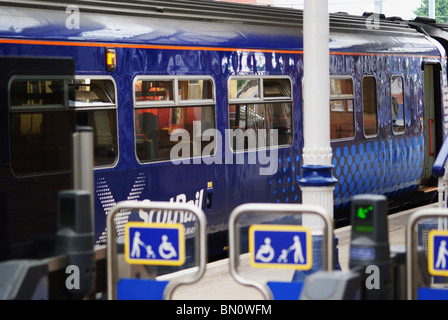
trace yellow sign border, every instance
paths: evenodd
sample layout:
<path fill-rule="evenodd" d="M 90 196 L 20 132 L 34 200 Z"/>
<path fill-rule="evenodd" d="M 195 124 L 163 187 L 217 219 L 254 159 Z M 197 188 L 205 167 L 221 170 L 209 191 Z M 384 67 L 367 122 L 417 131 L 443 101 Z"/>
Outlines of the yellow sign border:
<path fill-rule="evenodd" d="M 269 268 L 284 269 L 305 270 L 310 270 L 313 264 L 312 241 L 311 230 L 306 227 L 294 225 L 252 225 L 249 229 L 249 242 L 250 264 L 252 267 L 259 268 Z M 259 263 L 255 262 L 255 244 L 254 237 L 255 231 L 261 231 L 284 232 L 305 232 L 307 244 L 306 245 L 306 258 L 307 263 L 303 265 L 299 265 L 291 263 Z"/>
<path fill-rule="evenodd" d="M 437 270 L 433 267 L 435 263 L 434 258 L 434 237 L 437 236 L 448 236 L 448 231 L 446 230 L 431 230 L 428 234 L 428 270 L 431 275 L 436 276 L 448 276 L 448 270 L 444 271 L 440 270 Z"/>
<path fill-rule="evenodd" d="M 143 222 L 128 222 L 125 226 L 125 259 L 128 264 L 149 265 L 177 266 L 182 266 L 185 262 L 185 243 L 184 228 L 183 224 L 178 223 L 174 224 L 147 223 Z M 130 228 L 159 229 L 177 229 L 179 236 L 179 251 L 178 255 L 180 257 L 176 260 L 152 259 L 140 259 L 130 258 L 130 247 L 129 230 Z"/>

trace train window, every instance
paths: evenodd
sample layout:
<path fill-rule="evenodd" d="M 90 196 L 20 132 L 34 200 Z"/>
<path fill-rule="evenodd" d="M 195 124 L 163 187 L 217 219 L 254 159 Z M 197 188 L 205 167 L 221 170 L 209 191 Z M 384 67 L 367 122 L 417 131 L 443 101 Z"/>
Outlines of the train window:
<path fill-rule="evenodd" d="M 67 110 L 66 79 L 33 79 L 20 76 L 12 78 L 9 86 L 10 124 L 11 168 L 16 176 L 26 176 L 70 171 L 71 162 L 70 158 L 71 152 L 71 137 L 74 127 L 74 113 Z"/>
<path fill-rule="evenodd" d="M 404 98 L 404 84 L 402 76 L 393 76 L 391 83 L 391 96 L 392 102 L 391 100 L 392 123 L 394 133 L 400 133 L 404 132 L 405 128 L 405 121 Z"/>
<path fill-rule="evenodd" d="M 212 100 L 213 98 L 212 94 L 213 85 L 211 80 L 183 80 L 178 82 L 179 86 L 178 91 L 178 95 L 181 100 Z"/>
<path fill-rule="evenodd" d="M 353 138 L 355 134 L 354 115 L 354 102 L 353 79 L 346 77 L 341 78 L 333 77 L 330 80 L 331 87 L 330 108 L 330 117 L 331 139 L 338 139 Z"/>
<path fill-rule="evenodd" d="M 283 97 L 287 98 L 291 98 L 291 85 L 289 79 L 263 79 L 263 97 L 266 98 L 279 98 Z"/>
<path fill-rule="evenodd" d="M 260 87 L 259 82 L 260 84 L 260 79 L 241 79 L 231 79 L 229 85 L 229 91 L 230 99 L 255 99 L 260 97 Z"/>
<path fill-rule="evenodd" d="M 147 102 L 159 103 L 162 101 L 167 101 L 172 103 L 174 101 L 173 94 L 173 80 L 163 81 L 138 80 L 135 84 L 135 97 L 136 103 L 142 102 L 149 103 Z"/>
<path fill-rule="evenodd" d="M 267 147 L 291 145 L 293 140 L 292 117 L 292 106 L 291 83 L 290 79 L 284 77 L 280 78 L 262 77 L 256 79 L 236 77 L 229 81 L 229 96 L 230 100 L 229 109 L 229 126 L 231 130 L 242 130 L 243 136 L 233 132 L 232 150 L 239 151 L 263 148 Z M 272 130 L 277 130 L 278 137 L 277 141 L 272 140 L 271 134 Z M 258 94 L 260 85 L 263 88 L 261 96 Z M 236 139 L 239 137 L 243 139 Z"/>
<path fill-rule="evenodd" d="M 366 76 L 363 80 L 363 114 L 364 134 L 367 136 L 373 136 L 377 135 L 378 131 L 378 120 L 377 101 L 377 97 L 376 78 L 373 76 Z"/>
<path fill-rule="evenodd" d="M 103 166 L 112 165 L 116 162 L 118 155 L 117 120 L 115 86 L 112 80 L 92 77 L 93 78 L 77 78 L 70 85 L 70 106 L 76 109 L 76 120 L 78 125 L 91 126 L 94 130 L 94 166 Z"/>
<path fill-rule="evenodd" d="M 11 83 L 10 90 L 10 98 L 11 110 L 27 110 L 47 108 L 64 108 L 64 79 L 43 80 L 17 79 Z"/>
<path fill-rule="evenodd" d="M 135 110 L 135 133 L 137 158 L 142 162 L 169 160 L 174 146 L 181 143 L 180 154 L 175 155 L 177 159 L 201 156 L 205 147 L 211 144 L 210 140 L 202 141 L 202 137 L 206 129 L 216 129 L 215 112 L 214 87 L 212 79 L 203 79 L 196 77 L 186 79 L 176 78 L 168 81 L 143 80 L 137 79 L 136 83 L 152 83 L 152 91 L 159 92 L 165 90 L 167 83 L 171 83 L 170 88 L 177 88 L 178 94 L 172 97 L 173 101 L 165 100 L 160 100 L 160 104 L 152 100 L 144 101 L 138 100 L 136 93 Z M 180 140 L 172 135 L 176 129 L 184 130 L 182 136 L 189 138 Z M 136 85 L 134 90 L 140 90 Z"/>

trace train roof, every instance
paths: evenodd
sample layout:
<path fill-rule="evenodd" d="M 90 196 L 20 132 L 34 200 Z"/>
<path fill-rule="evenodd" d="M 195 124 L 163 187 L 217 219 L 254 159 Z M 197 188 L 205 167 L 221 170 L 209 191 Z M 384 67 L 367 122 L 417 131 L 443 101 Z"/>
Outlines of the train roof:
<path fill-rule="evenodd" d="M 431 37 L 436 39 L 448 50 L 448 24 L 442 23 L 437 23 L 435 19 L 424 17 L 418 17 L 412 21 L 408 22 L 410 26 L 423 33 Z"/>
<path fill-rule="evenodd" d="M 303 22 L 303 10 L 259 5 L 234 3 L 210 0 L 132 0 L 128 1 L 110 0 L 90 0 L 66 1 L 42 0 L 38 1 L 12 0 L 7 1 L 1 0 L 0 5 L 3 6 L 65 11 L 68 5 L 76 5 L 81 12 L 131 16 L 138 16 L 156 18 L 209 21 L 242 24 L 253 24 L 259 26 L 266 26 L 302 28 Z M 379 28 L 366 28 L 369 17 L 374 13 L 366 13 L 362 16 L 349 15 L 345 13 L 332 13 L 330 17 L 331 29 L 335 31 L 368 31 L 378 33 L 392 32 L 412 34 L 417 33 L 411 28 L 401 18 L 393 17 L 387 19 L 382 15 L 378 16 Z"/>
<path fill-rule="evenodd" d="M 235 47 L 258 49 L 268 47 L 282 49 L 303 49 L 302 37 L 303 23 L 303 10 L 255 5 L 248 5 L 208 0 L 132 0 L 128 1 L 108 0 L 53 1 L 47 0 L 31 1 L 27 0 L 0 0 L 0 37 L 44 39 L 78 41 L 145 43 L 164 45 L 177 45 Z M 371 50 L 383 47 L 378 44 L 382 41 L 405 46 L 411 36 L 416 42 L 415 52 L 425 46 L 425 36 L 400 18 L 387 18 L 367 13 L 362 16 L 355 16 L 344 13 L 330 14 L 330 27 L 331 35 L 343 34 L 344 41 L 349 33 L 352 43 L 344 46 L 356 47 L 358 43 L 369 41 Z M 80 29 L 71 29 L 65 26 L 70 11 L 66 11 L 69 5 L 75 5 L 80 11 Z"/>

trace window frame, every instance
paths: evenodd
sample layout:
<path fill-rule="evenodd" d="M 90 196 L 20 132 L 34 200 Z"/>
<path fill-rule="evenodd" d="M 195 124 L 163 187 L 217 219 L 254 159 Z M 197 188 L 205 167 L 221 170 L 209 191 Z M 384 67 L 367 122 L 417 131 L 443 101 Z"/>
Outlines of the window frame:
<path fill-rule="evenodd" d="M 329 103 L 330 113 L 330 142 L 345 141 L 350 141 L 355 140 L 356 136 L 356 103 L 355 86 L 355 82 L 353 76 L 349 75 L 330 75 L 330 99 Z M 333 111 L 331 108 L 332 101 L 347 101 L 349 100 L 353 101 L 353 136 L 349 137 L 339 138 L 331 138 L 331 112 L 340 112 L 338 111 Z M 331 79 L 347 79 L 351 80 L 352 86 L 352 95 L 343 94 L 336 96 L 331 94 Z"/>
<path fill-rule="evenodd" d="M 232 80 L 236 80 L 240 79 L 245 80 L 259 80 L 259 90 L 258 88 L 259 97 L 251 99 L 239 98 L 231 98 L 229 89 L 228 91 L 228 104 L 254 104 L 266 102 L 267 103 L 272 101 L 276 101 L 278 100 L 282 102 L 285 101 L 293 101 L 293 93 L 292 82 L 290 77 L 285 75 L 277 75 L 279 76 L 273 75 L 266 76 L 250 75 L 246 76 L 242 75 L 229 76 L 227 88 L 228 89 Z M 264 97 L 264 79 L 270 80 L 281 79 L 285 79 L 289 80 L 291 96 L 289 97 Z"/>
<path fill-rule="evenodd" d="M 380 127 L 379 118 L 378 97 L 378 83 L 376 75 L 372 74 L 367 74 L 363 76 L 362 81 L 362 108 L 363 128 L 363 133 L 365 138 L 373 138 L 378 136 Z M 364 87 L 364 80 L 367 78 L 373 78 L 375 81 L 375 98 L 376 114 L 376 118 L 377 128 L 376 133 L 371 135 L 367 135 L 365 130 L 366 128 L 365 121 L 365 117 L 364 92 L 365 94 Z"/>
<path fill-rule="evenodd" d="M 234 154 L 252 152 L 256 152 L 265 150 L 291 148 L 295 141 L 294 126 L 294 105 L 293 107 L 294 100 L 293 83 L 291 77 L 286 75 L 233 75 L 228 78 L 227 87 L 227 92 L 228 104 L 227 115 L 228 119 L 227 128 L 230 129 L 230 113 L 229 109 L 230 105 L 268 104 L 281 103 L 290 103 L 291 107 L 291 135 L 292 139 L 290 144 L 279 144 L 275 146 L 259 147 L 241 150 L 234 150 L 232 143 L 229 138 L 230 148 Z M 249 99 L 241 98 L 231 98 L 229 88 L 232 80 L 239 80 L 237 79 L 250 80 L 259 80 L 258 98 Z M 270 80 L 281 79 L 288 79 L 290 86 L 290 97 L 264 97 L 264 79 Z"/>
<path fill-rule="evenodd" d="M 177 76 L 161 75 L 149 75 L 141 74 L 134 77 L 132 84 L 133 108 L 133 125 L 134 153 L 136 160 L 140 165 L 144 165 L 167 162 L 171 162 L 171 159 L 141 160 L 138 156 L 137 151 L 136 128 L 136 117 L 135 119 L 136 110 L 141 109 L 156 109 L 177 108 L 200 107 L 214 107 L 214 129 L 218 130 L 217 126 L 216 89 L 216 85 L 213 77 L 209 75 L 181 75 Z M 163 101 L 136 101 L 136 94 L 135 85 L 139 80 L 146 81 L 173 81 L 173 100 Z M 199 80 L 210 81 L 212 86 L 212 99 L 201 99 L 181 100 L 178 94 L 179 88 L 178 81 L 188 81 L 191 80 Z M 203 157 L 201 149 L 201 155 L 177 158 L 176 161 L 190 160 Z M 216 154 L 216 149 L 214 154 Z"/>
<path fill-rule="evenodd" d="M 82 111 L 108 110 L 114 109 L 116 121 L 116 142 L 117 150 L 115 159 L 113 163 L 104 165 L 94 165 L 94 171 L 97 170 L 116 167 L 119 161 L 120 155 L 119 131 L 119 127 L 118 122 L 119 122 L 118 115 L 118 100 L 117 102 L 118 97 L 116 81 L 112 76 L 108 75 L 100 75 L 78 74 L 80 75 L 75 75 L 74 80 L 83 80 L 87 79 L 96 80 L 106 80 L 111 81 L 114 87 L 114 106 L 83 107 L 69 106 L 69 110 L 70 109 L 74 110 L 76 115 L 77 110 Z"/>
<path fill-rule="evenodd" d="M 214 104 L 216 107 L 216 86 L 214 80 L 211 76 L 165 76 L 143 75 L 139 75 L 134 78 L 132 91 L 133 93 L 133 101 L 134 109 L 156 108 L 167 107 L 194 106 L 199 104 L 202 105 L 209 105 Z M 144 81 L 173 81 L 173 100 L 149 101 L 137 101 L 135 87 L 136 83 L 141 80 Z M 212 99 L 198 99 L 184 100 L 180 99 L 178 95 L 179 88 L 178 81 L 188 81 L 190 80 L 210 80 L 213 86 L 212 95 Z"/>

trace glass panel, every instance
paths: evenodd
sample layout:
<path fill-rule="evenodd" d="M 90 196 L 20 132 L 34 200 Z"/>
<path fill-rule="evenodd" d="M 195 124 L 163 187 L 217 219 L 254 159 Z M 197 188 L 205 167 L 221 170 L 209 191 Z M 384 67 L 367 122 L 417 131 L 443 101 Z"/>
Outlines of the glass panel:
<path fill-rule="evenodd" d="M 364 132 L 366 136 L 376 135 L 378 131 L 378 123 L 377 104 L 376 81 L 375 77 L 365 77 L 363 80 L 363 114 Z"/>
<path fill-rule="evenodd" d="M 232 145 L 234 151 L 250 150 L 250 149 L 281 145 L 290 145 L 293 139 L 292 120 L 292 106 L 290 102 L 286 103 L 254 104 L 229 105 L 230 126 L 233 131 L 233 140 Z M 272 129 L 276 129 L 278 134 L 278 138 L 277 142 L 271 139 L 271 133 Z M 262 134 L 259 130 L 263 130 Z"/>
<path fill-rule="evenodd" d="M 263 87 L 264 97 L 270 97 L 268 98 L 275 97 L 286 97 L 290 98 L 291 96 L 291 87 L 290 80 L 288 79 L 264 79 L 263 82 Z"/>
<path fill-rule="evenodd" d="M 138 159 L 143 162 L 147 161 L 166 160 L 170 159 L 170 154 L 173 147 L 179 143 L 185 144 L 181 149 L 183 153 L 178 155 L 179 158 L 185 158 L 202 155 L 202 152 L 206 146 L 210 145 L 211 141 L 202 141 L 201 137 L 205 130 L 216 128 L 215 121 L 215 110 L 214 106 L 203 106 L 199 107 L 183 107 L 135 109 L 136 150 Z M 176 129 L 184 129 L 188 140 L 177 138 L 171 139 L 171 136 Z M 200 134 L 201 136 L 195 138 L 194 134 Z"/>
<path fill-rule="evenodd" d="M 115 89 L 112 81 L 108 80 L 100 79 L 102 80 L 94 79 L 76 79 L 73 83 L 69 85 L 70 91 L 70 100 L 69 102 L 71 107 L 115 107 Z"/>
<path fill-rule="evenodd" d="M 13 81 L 10 88 L 10 101 L 12 110 L 18 107 L 23 108 L 35 109 L 47 106 L 53 106 L 64 107 L 64 80 L 20 80 L 18 79 Z"/>
<path fill-rule="evenodd" d="M 331 135 L 331 139 L 337 139 L 350 138 L 354 137 L 355 133 L 354 119 L 353 104 L 353 100 L 338 100 L 334 101 L 331 101 L 330 123 Z"/>
<path fill-rule="evenodd" d="M 115 100 L 115 87 L 113 81 L 106 79 L 75 79 L 70 85 L 70 106 L 76 107 L 76 120 L 78 125 L 93 127 L 94 139 L 94 166 L 110 165 L 114 163 L 118 156 L 117 125 L 117 120 Z M 88 110 L 82 108 L 89 108 Z"/>
<path fill-rule="evenodd" d="M 256 98 L 257 100 L 260 96 L 259 91 L 259 79 L 231 79 L 229 86 L 229 93 L 230 99 L 252 99 Z"/>
<path fill-rule="evenodd" d="M 180 100 L 209 100 L 213 99 L 213 95 L 212 91 L 213 85 L 211 80 L 183 80 L 179 82 L 179 96 Z"/>
<path fill-rule="evenodd" d="M 11 113 L 11 166 L 13 171 L 17 176 L 21 176 L 64 171 L 69 171 L 71 168 L 71 139 L 74 128 L 74 113 L 67 111 L 48 111 L 44 112 L 33 113 L 17 112 Z"/>
<path fill-rule="evenodd" d="M 158 81 L 140 80 L 135 83 L 135 96 L 136 102 L 143 102 L 166 101 L 173 101 L 173 80 L 167 81 Z"/>
<path fill-rule="evenodd" d="M 351 78 L 331 78 L 330 81 L 331 86 L 330 117 L 330 131 L 331 139 L 338 139 L 351 138 L 355 136 L 354 112 L 353 82 Z"/>
<path fill-rule="evenodd" d="M 405 126 L 404 98 L 404 92 L 403 81 L 402 77 L 392 77 L 391 88 L 391 92 L 392 100 L 391 104 L 392 112 L 392 120 L 393 130 L 395 133 L 404 132 Z"/>
<path fill-rule="evenodd" d="M 77 122 L 78 125 L 89 126 L 94 129 L 94 165 L 97 166 L 113 164 L 118 156 L 117 126 L 116 111 L 115 109 L 99 109 L 101 110 L 78 111 L 76 112 Z"/>
<path fill-rule="evenodd" d="M 331 95 L 333 96 L 348 95 L 353 95 L 353 84 L 352 79 L 349 78 L 345 79 L 332 78 L 331 81 Z"/>
<path fill-rule="evenodd" d="M 272 128 L 278 130 L 278 145 L 291 145 L 293 140 L 292 117 L 292 103 L 276 103 L 271 105 L 273 110 L 272 114 L 273 118 Z"/>

